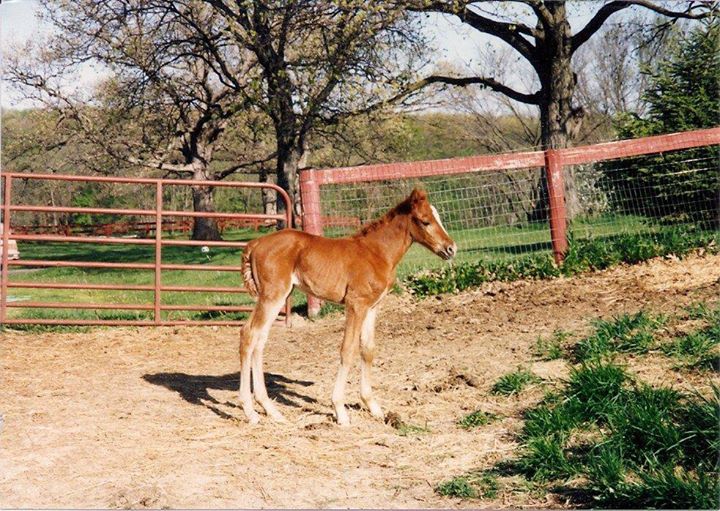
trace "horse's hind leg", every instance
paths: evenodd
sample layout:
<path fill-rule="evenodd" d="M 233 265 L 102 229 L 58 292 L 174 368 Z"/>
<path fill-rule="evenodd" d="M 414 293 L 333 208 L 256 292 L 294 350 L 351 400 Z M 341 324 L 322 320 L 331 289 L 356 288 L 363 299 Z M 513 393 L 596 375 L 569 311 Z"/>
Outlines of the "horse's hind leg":
<path fill-rule="evenodd" d="M 384 418 L 382 409 L 373 396 L 371 377 L 371 372 L 374 355 L 375 343 L 374 345 L 375 324 L 375 320 L 377 312 L 377 306 L 368 311 L 367 315 L 363 323 L 360 336 L 361 366 L 360 384 L 361 398 L 370 411 L 373 416 L 380 419 Z"/>
<path fill-rule="evenodd" d="M 243 410 L 249 422 L 253 424 L 259 422 L 259 415 L 254 411 L 250 382 L 252 366 L 254 390 L 260 404 L 267 411 L 267 402 L 269 402 L 265 388 L 262 370 L 262 349 L 267 339 L 270 327 L 284 304 L 284 298 L 275 298 L 261 295 L 247 324 L 243 327 L 241 335 L 240 352 L 241 365 L 240 398 Z M 259 360 L 254 354 L 260 347 L 260 355 Z M 267 413 L 273 417 L 272 412 Z"/>
<path fill-rule="evenodd" d="M 286 422 L 283 416 L 277 409 L 274 403 L 268 396 L 265 384 L 263 368 L 263 351 L 268 338 L 269 332 L 272 325 L 284 305 L 292 286 L 289 286 L 288 292 L 281 298 L 266 301 L 265 319 L 266 323 L 261 326 L 259 338 L 252 355 L 252 368 L 253 388 L 255 399 L 265 411 L 267 415 L 277 422 Z"/>

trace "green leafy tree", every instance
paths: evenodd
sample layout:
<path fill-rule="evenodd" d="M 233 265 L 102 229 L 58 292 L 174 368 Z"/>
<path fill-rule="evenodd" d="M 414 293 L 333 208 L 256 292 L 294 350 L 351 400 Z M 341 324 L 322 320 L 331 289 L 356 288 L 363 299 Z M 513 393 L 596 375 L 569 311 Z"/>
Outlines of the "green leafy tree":
<path fill-rule="evenodd" d="M 618 209 L 641 211 L 647 216 L 666 222 L 695 222 L 704 227 L 720 226 L 720 148 L 715 146 L 638 158 L 631 161 L 623 160 L 606 165 L 604 183 Z M 720 126 L 720 23 L 715 21 L 693 31 L 673 49 L 668 60 L 659 63 L 649 74 L 648 86 L 642 96 L 648 107 L 646 117 L 629 114 L 622 116 L 618 123 L 618 133 L 621 138 L 632 138 Z"/>

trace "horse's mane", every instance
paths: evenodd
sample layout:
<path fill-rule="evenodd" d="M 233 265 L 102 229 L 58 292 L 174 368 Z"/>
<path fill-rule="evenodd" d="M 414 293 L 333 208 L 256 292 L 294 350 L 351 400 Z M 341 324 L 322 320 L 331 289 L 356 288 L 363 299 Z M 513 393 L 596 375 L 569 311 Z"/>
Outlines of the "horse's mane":
<path fill-rule="evenodd" d="M 378 230 L 391 222 L 396 216 L 409 214 L 411 210 L 411 198 L 408 197 L 394 207 L 382 216 L 366 224 L 351 237 L 361 237 Z"/>

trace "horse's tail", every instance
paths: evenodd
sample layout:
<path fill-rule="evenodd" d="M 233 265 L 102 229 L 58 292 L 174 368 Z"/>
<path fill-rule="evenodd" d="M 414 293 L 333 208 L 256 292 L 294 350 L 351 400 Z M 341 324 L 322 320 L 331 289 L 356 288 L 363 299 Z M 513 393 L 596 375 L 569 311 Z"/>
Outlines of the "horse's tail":
<path fill-rule="evenodd" d="M 260 294 L 255 276 L 253 259 L 252 255 L 253 249 L 253 244 L 251 241 L 245 248 L 242 258 L 242 272 L 245 285 L 250 296 L 256 297 Z"/>

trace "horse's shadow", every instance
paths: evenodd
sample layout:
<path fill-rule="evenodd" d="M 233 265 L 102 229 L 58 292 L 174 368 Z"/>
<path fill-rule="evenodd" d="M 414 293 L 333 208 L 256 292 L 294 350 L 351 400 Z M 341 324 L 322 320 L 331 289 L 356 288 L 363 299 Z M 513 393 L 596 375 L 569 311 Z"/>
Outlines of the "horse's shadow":
<path fill-rule="evenodd" d="M 220 417 L 224 419 L 235 419 L 235 417 L 222 410 L 219 406 L 238 408 L 238 404 L 227 401 L 223 402 L 219 401 L 210 394 L 209 390 L 232 391 L 239 391 L 239 372 L 218 376 L 206 375 L 192 375 L 181 373 L 165 373 L 147 374 L 143 376 L 144 380 L 151 384 L 158 385 L 179 393 L 182 398 L 189 403 L 206 407 Z M 289 379 L 281 375 L 270 373 L 265 373 L 265 379 L 269 397 L 286 406 L 302 407 L 298 400 L 307 403 L 317 403 L 316 399 L 297 392 L 289 388 L 288 385 L 299 385 L 305 387 L 315 384 L 313 382 Z"/>

